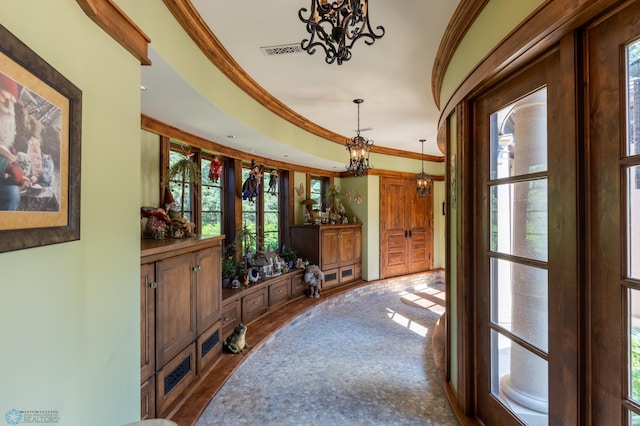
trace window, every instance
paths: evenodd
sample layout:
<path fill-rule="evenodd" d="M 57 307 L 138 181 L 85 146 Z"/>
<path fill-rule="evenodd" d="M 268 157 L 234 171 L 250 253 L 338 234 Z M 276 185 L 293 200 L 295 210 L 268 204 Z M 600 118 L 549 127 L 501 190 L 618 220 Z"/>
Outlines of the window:
<path fill-rule="evenodd" d="M 277 171 L 273 176 L 261 169 L 259 178 L 262 182 L 256 195 L 247 195 L 246 188 L 243 188 L 242 213 L 242 229 L 246 234 L 246 244 L 243 240 L 243 251 L 254 252 L 258 249 L 269 251 L 277 250 L 280 246 L 280 236 L 281 196 L 279 189 Z M 243 183 L 251 182 L 251 169 L 243 168 L 242 175 Z"/>
<path fill-rule="evenodd" d="M 242 235 L 240 236 L 242 245 L 243 255 L 257 250 L 258 222 L 258 211 L 257 207 L 259 203 L 260 196 L 260 192 L 255 197 L 245 196 L 245 190 L 243 187 L 242 212 Z M 251 169 L 247 168 L 242 168 L 242 180 L 245 184 L 250 177 Z"/>
<path fill-rule="evenodd" d="M 180 215 L 196 225 L 196 232 L 205 235 L 220 235 L 224 232 L 222 223 L 223 215 L 223 205 L 224 185 L 222 175 L 214 182 L 210 177 L 210 170 L 212 161 L 220 163 L 220 158 L 211 154 L 203 153 L 196 149 L 186 147 L 176 144 L 171 144 L 169 155 L 169 187 Z"/>
<path fill-rule="evenodd" d="M 283 225 L 287 211 L 282 207 L 286 205 L 286 191 L 281 191 L 281 181 L 286 188 L 288 180 L 288 171 L 280 171 L 259 166 L 258 186 L 247 192 L 248 188 L 244 187 L 251 175 L 251 169 L 247 166 L 242 167 L 241 171 L 234 169 L 234 163 L 222 164 L 222 160 L 217 155 L 201 151 L 200 149 L 172 142 L 169 149 L 168 166 L 170 171 L 182 162 L 185 172 L 170 173 L 169 186 L 179 214 L 189 221 L 195 223 L 197 233 L 205 235 L 226 235 L 229 243 L 235 242 L 244 255 L 258 250 L 273 251 L 278 250 L 283 242 Z M 240 211 L 236 210 L 237 195 L 234 191 L 237 179 L 244 183 Z M 316 191 L 319 197 L 324 186 L 324 179 L 317 179 Z M 240 215 L 242 226 L 241 230 L 236 231 L 234 221 Z M 192 183 L 191 174 L 197 175 L 197 181 Z M 216 164 L 221 164 L 222 168 L 216 173 Z M 227 171 L 221 174 L 222 169 Z"/>
<path fill-rule="evenodd" d="M 307 175 L 307 183 L 309 190 L 309 197 L 317 202 L 313 205 L 314 209 L 319 209 L 317 210 L 323 211 L 329 208 L 326 194 L 328 189 L 333 185 L 333 179 L 328 177 L 318 176 L 311 176 Z"/>
<path fill-rule="evenodd" d="M 310 198 L 318 202 L 314 205 L 318 207 L 316 208 L 322 209 L 324 198 L 324 194 L 326 190 L 324 183 L 322 178 L 312 177 L 309 184 L 310 192 Z"/>
<path fill-rule="evenodd" d="M 223 176 L 216 177 L 212 180 L 213 175 L 210 174 L 212 161 L 214 162 L 214 171 L 216 164 L 222 162 L 218 157 L 208 157 L 201 160 L 201 185 L 202 189 L 201 210 L 201 233 L 207 235 L 222 235 L 222 208 L 223 186 Z"/>
<path fill-rule="evenodd" d="M 193 222 L 193 217 L 192 213 L 193 209 L 193 193 L 193 189 L 189 182 L 190 177 L 185 168 L 185 173 L 177 173 L 174 177 L 170 177 L 169 184 L 171 192 L 176 204 L 177 209 L 181 216 L 187 219 L 188 221 Z M 176 146 L 177 147 L 172 146 L 169 155 L 169 169 L 172 170 L 176 169 L 179 163 L 187 161 L 192 161 L 193 157 Z"/>
<path fill-rule="evenodd" d="M 264 191 L 263 209 L 264 227 L 263 238 L 265 251 L 272 251 L 277 250 L 280 246 L 280 214 L 281 210 L 280 205 L 280 200 L 279 185 L 278 180 L 279 178 L 277 170 L 274 174 L 273 170 L 269 177 L 269 184 L 265 186 Z"/>

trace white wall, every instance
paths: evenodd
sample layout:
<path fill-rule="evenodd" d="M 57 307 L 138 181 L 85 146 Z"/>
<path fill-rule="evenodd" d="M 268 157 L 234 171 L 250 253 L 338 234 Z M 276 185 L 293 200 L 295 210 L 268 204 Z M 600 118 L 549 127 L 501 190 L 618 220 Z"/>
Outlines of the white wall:
<path fill-rule="evenodd" d="M 139 243 L 138 224 L 140 164 L 140 64 L 88 18 L 75 1 L 49 0 L 45 1 L 3 0 L 0 23 L 82 90 L 81 240 L 77 241 L 0 254 L 0 335 L 4 336 L 0 360 L 0 416 L 3 420 L 8 410 L 58 411 L 61 425 L 119 425 L 139 418 Z"/>

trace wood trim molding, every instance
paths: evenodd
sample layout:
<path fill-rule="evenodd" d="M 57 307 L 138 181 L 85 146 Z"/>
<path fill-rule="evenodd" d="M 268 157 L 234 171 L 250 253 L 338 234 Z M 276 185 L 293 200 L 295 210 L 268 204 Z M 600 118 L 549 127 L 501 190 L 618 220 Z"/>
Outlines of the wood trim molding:
<path fill-rule="evenodd" d="M 292 164 L 259 156 L 230 148 L 222 144 L 201 137 L 174 127 L 146 115 L 141 114 L 141 129 L 160 136 L 165 136 L 174 140 L 186 143 L 191 146 L 213 153 L 219 154 L 226 157 L 234 159 L 245 160 L 249 158 L 255 159 L 258 163 L 292 171 L 296 171 L 324 176 L 339 176 L 339 173 L 330 171 L 306 167 Z"/>
<path fill-rule="evenodd" d="M 330 178 L 337 177 L 352 177 L 352 174 L 348 172 L 338 172 L 312 168 L 293 164 L 258 156 L 230 148 L 222 144 L 201 137 L 174 127 L 149 116 L 141 114 L 141 129 L 160 136 L 164 136 L 172 139 L 209 152 L 218 154 L 230 158 L 244 160 L 250 157 L 254 159 L 259 163 L 275 167 L 292 171 L 296 171 L 318 176 L 325 176 Z M 406 176 L 411 175 L 407 173 L 388 171 L 376 169 L 371 169 L 368 174 L 373 175 Z M 426 154 L 424 159 L 428 161 L 442 162 L 445 158 L 436 157 L 432 157 L 436 160 L 427 160 Z M 432 175 L 434 180 L 444 180 L 444 176 Z"/>
<path fill-rule="evenodd" d="M 457 48 L 471 26 L 480 13 L 490 0 L 461 0 L 456 9 L 444 32 L 442 39 L 436 54 L 432 74 L 432 93 L 436 106 L 440 109 L 440 98 L 443 81 L 446 71 Z"/>
<path fill-rule="evenodd" d="M 151 65 L 151 61 L 148 57 L 148 45 L 151 39 L 111 0 L 76 0 L 87 16 L 91 19 L 108 34 L 141 62 L 142 65 Z"/>
<path fill-rule="evenodd" d="M 548 0 L 535 11 L 488 54 L 460 84 L 446 104 L 441 109 L 440 123 L 442 123 L 461 101 L 469 96 L 482 90 L 514 70 L 535 58 L 559 42 L 563 36 L 583 25 L 605 11 L 617 5 L 623 4 L 625 0 Z"/>
<path fill-rule="evenodd" d="M 373 176 L 387 177 L 406 178 L 414 178 L 417 173 L 412 173 L 392 171 L 387 170 L 373 169 L 369 169 L 366 175 Z M 440 175 L 431 174 L 432 181 L 444 181 L 446 176 Z M 349 172 L 345 171 L 340 173 L 340 178 L 348 178 L 354 176 Z"/>
<path fill-rule="evenodd" d="M 303 117 L 275 98 L 247 74 L 232 57 L 208 27 L 193 5 L 190 0 L 163 0 L 166 7 L 207 58 L 230 80 L 255 100 L 276 115 L 300 128 L 329 141 L 344 145 L 349 138 L 331 131 L 316 124 Z M 398 157 L 411 158 L 420 158 L 420 154 L 389 148 L 382 147 L 373 145 L 371 152 Z M 444 157 L 425 156 L 424 159 L 428 161 L 444 161 Z"/>

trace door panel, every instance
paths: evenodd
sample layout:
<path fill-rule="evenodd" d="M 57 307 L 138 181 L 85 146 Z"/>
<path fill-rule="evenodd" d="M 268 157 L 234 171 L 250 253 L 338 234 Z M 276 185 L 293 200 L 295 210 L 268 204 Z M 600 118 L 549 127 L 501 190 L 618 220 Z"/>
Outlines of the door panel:
<path fill-rule="evenodd" d="M 588 153 L 589 186 L 587 191 L 589 211 L 587 253 L 588 297 L 591 315 L 588 325 L 590 363 L 588 367 L 592 377 L 591 416 L 593 424 L 639 424 L 640 416 L 640 282 L 637 271 L 640 267 L 638 247 L 640 216 L 638 205 L 640 201 L 640 86 L 640 20 L 640 2 L 635 2 L 613 16 L 591 28 L 587 31 L 589 89 L 587 95 L 590 143 Z"/>
<path fill-rule="evenodd" d="M 575 103 L 561 83 L 561 51 L 557 49 L 476 100 L 474 104 L 475 152 L 475 189 L 476 279 L 476 333 L 475 364 L 477 368 L 476 409 L 480 420 L 487 424 L 526 424 L 535 425 L 572 424 L 578 403 L 577 304 L 576 214 L 575 141 L 555 117 L 560 114 L 570 116 L 575 114 Z M 567 60 L 568 75 L 573 76 L 572 64 Z"/>

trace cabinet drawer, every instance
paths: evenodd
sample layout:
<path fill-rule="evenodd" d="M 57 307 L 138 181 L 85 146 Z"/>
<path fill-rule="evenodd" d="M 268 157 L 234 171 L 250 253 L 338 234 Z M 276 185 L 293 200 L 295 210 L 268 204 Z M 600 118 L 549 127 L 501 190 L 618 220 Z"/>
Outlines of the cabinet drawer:
<path fill-rule="evenodd" d="M 267 288 L 262 288 L 253 293 L 242 298 L 242 323 L 247 324 L 254 320 L 266 312 L 268 308 L 267 301 Z"/>
<path fill-rule="evenodd" d="M 269 285 L 269 307 L 271 307 L 284 302 L 289 299 L 290 285 L 290 279 L 286 279 L 274 284 Z"/>
<path fill-rule="evenodd" d="M 339 282 L 340 284 L 350 282 L 355 280 L 355 269 L 353 264 L 339 268 Z"/>
<path fill-rule="evenodd" d="M 186 348 L 170 361 L 160 370 L 156 373 L 156 413 L 158 417 L 162 417 L 167 414 L 171 406 L 177 399 L 181 397 L 184 393 L 196 379 L 196 349 L 195 342 Z"/>
<path fill-rule="evenodd" d="M 327 289 L 335 286 L 339 284 L 340 280 L 339 279 L 340 275 L 339 274 L 339 269 L 331 269 L 333 270 L 324 271 L 325 279 L 322 285 L 322 289 Z"/>
<path fill-rule="evenodd" d="M 222 352 L 221 321 L 218 321 L 212 326 L 198 337 L 196 342 L 197 348 L 197 358 L 196 362 L 197 370 L 197 375 L 200 376 L 204 372 L 218 360 Z"/>
<path fill-rule="evenodd" d="M 229 333 L 241 322 L 241 307 L 240 300 L 236 299 L 229 303 L 224 305 L 222 309 L 222 330 L 223 338 L 226 338 Z"/>
<path fill-rule="evenodd" d="M 307 289 L 307 285 L 303 281 L 304 274 L 300 274 L 295 276 L 291 277 L 291 297 L 296 298 L 305 295 Z"/>

